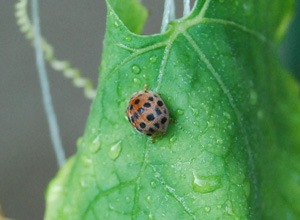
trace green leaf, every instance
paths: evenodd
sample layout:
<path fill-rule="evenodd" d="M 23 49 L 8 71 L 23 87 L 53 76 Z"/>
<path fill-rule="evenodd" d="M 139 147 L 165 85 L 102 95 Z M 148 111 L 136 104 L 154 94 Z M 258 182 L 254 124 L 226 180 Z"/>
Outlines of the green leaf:
<path fill-rule="evenodd" d="M 145 15 L 144 9 L 132 0 L 134 10 L 120 10 L 128 1 L 107 0 L 108 12 L 106 33 L 97 96 L 93 103 L 84 136 L 78 140 L 78 152 L 65 166 L 50 184 L 47 194 L 46 220 L 62 219 L 82 220 L 105 219 L 230 219 L 265 219 L 276 220 L 300 218 L 300 137 L 300 118 L 299 87 L 293 78 L 281 67 L 276 54 L 278 42 L 286 28 L 288 18 L 290 18 L 293 1 L 269 0 L 260 1 L 250 0 L 215 0 L 197 1 L 191 16 L 174 21 L 170 24 L 166 33 L 147 36 L 137 35 L 130 31 L 139 32 L 144 20 L 139 20 L 140 13 Z M 170 124 L 166 134 L 156 139 L 155 144 L 147 137 L 137 133 L 127 120 L 125 112 L 130 97 L 135 92 L 143 89 L 148 83 L 148 89 L 160 93 L 168 108 L 171 116 L 177 122 Z"/>

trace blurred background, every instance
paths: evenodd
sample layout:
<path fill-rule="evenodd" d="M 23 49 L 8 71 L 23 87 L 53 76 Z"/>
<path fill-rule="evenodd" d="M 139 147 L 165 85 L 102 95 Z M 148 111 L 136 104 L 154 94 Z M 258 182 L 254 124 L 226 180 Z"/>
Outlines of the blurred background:
<path fill-rule="evenodd" d="M 15 1 L 0 0 L 0 128 L 0 204 L 6 216 L 18 220 L 37 220 L 43 218 L 45 207 L 44 195 L 49 181 L 55 176 L 58 169 L 49 134 L 49 130 L 43 106 L 38 75 L 36 68 L 34 51 L 31 45 L 20 32 L 15 20 L 14 11 Z M 86 1 L 78 0 L 53 0 L 51 1 L 40 1 L 40 15 L 42 35 L 54 46 L 56 58 L 64 60 L 70 60 L 73 66 L 80 69 L 85 77 L 92 78 L 95 87 L 99 76 L 97 70 L 101 60 L 102 44 L 105 32 L 106 6 L 104 0 L 90 0 Z M 89 112 L 91 101 L 85 98 L 81 89 L 75 88 L 70 80 L 63 77 L 61 73 L 53 70 L 47 65 L 48 77 L 50 82 L 52 97 L 58 120 L 62 140 L 67 158 L 76 152 L 76 141 L 83 133 Z M 284 66 L 300 79 L 300 0 L 297 1 L 297 12 L 279 51 Z M 149 9 L 150 17 L 146 24 L 145 34 L 159 33 L 163 11 L 163 0 L 143 0 L 144 4 Z M 176 0 L 177 16 L 181 16 L 182 6 L 182 0 Z"/>

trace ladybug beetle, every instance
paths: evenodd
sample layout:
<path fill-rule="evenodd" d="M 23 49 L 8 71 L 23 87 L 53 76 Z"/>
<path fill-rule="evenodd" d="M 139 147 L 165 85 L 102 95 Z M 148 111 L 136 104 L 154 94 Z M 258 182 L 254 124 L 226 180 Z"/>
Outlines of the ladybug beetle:
<path fill-rule="evenodd" d="M 140 91 L 133 94 L 130 100 L 126 111 L 128 119 L 131 124 L 137 131 L 141 133 L 152 137 L 152 142 L 154 143 L 156 137 L 161 135 L 165 133 L 168 127 L 169 121 L 169 112 L 166 106 L 163 101 L 159 95 L 151 91 L 147 90 L 147 83 L 144 91 Z"/>

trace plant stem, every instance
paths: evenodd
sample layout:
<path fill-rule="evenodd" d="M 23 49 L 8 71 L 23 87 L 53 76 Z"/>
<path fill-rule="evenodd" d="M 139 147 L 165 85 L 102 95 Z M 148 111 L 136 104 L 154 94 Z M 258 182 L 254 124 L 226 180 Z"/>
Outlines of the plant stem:
<path fill-rule="evenodd" d="M 184 7 L 183 16 L 187 16 L 190 12 L 190 0 L 184 0 Z"/>
<path fill-rule="evenodd" d="M 61 141 L 60 135 L 59 133 L 59 129 L 55 113 L 52 103 L 50 90 L 45 65 L 41 44 L 42 44 L 41 40 L 40 25 L 38 10 L 38 0 L 31 0 L 32 10 L 32 14 L 34 30 L 34 39 L 36 58 L 36 63 L 39 75 L 42 92 L 43 102 L 46 113 L 49 126 L 51 139 L 57 159 L 59 168 L 65 163 L 65 155 Z"/>
<path fill-rule="evenodd" d="M 161 33 L 164 33 L 166 30 L 167 26 L 169 22 L 176 19 L 175 12 L 175 5 L 174 0 L 165 0 L 164 11 L 163 16 L 161 29 Z"/>

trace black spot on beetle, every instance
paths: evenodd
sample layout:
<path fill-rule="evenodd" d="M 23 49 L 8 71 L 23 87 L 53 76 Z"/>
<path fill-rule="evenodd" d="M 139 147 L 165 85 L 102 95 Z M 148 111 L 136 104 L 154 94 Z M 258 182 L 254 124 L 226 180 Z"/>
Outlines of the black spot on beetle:
<path fill-rule="evenodd" d="M 154 126 L 159 129 L 160 125 L 159 127 L 159 123 L 154 123 Z"/>
<path fill-rule="evenodd" d="M 152 136 L 152 134 L 150 133 L 145 134 L 148 136 Z"/>
<path fill-rule="evenodd" d="M 157 102 L 158 107 L 159 106 L 163 106 L 163 102 L 160 100 L 158 101 Z"/>
<path fill-rule="evenodd" d="M 141 128 L 145 128 L 146 126 L 147 125 L 143 122 L 141 122 L 140 125 Z"/>
<path fill-rule="evenodd" d="M 136 112 L 134 112 L 134 116 L 137 120 L 139 118 L 139 114 Z"/>
<path fill-rule="evenodd" d="M 141 97 L 142 95 L 143 94 L 139 94 L 138 97 Z"/>
<path fill-rule="evenodd" d="M 146 111 L 142 108 L 139 108 L 138 111 L 140 114 L 144 113 Z"/>
<path fill-rule="evenodd" d="M 133 116 L 131 116 L 131 122 L 134 123 L 135 121 Z"/>
<path fill-rule="evenodd" d="M 149 97 L 148 99 L 149 101 L 153 101 L 154 100 L 153 97 Z"/>
<path fill-rule="evenodd" d="M 153 121 L 155 118 L 153 114 L 151 113 L 152 114 L 148 114 L 146 118 L 147 118 L 148 121 Z"/>
<path fill-rule="evenodd" d="M 156 131 L 152 128 L 149 128 L 149 132 L 154 132 Z"/>
<path fill-rule="evenodd" d="M 127 116 L 129 122 L 131 122 L 130 118 Z"/>
<path fill-rule="evenodd" d="M 130 110 L 133 110 L 133 105 L 130 105 Z"/>
<path fill-rule="evenodd" d="M 158 96 L 154 94 L 154 98 L 155 96 L 157 99 Z"/>
<path fill-rule="evenodd" d="M 161 121 L 162 125 L 163 123 L 164 125 L 167 120 L 166 116 L 165 118 L 164 116 Z"/>
<path fill-rule="evenodd" d="M 145 103 L 143 106 L 147 108 L 151 107 L 151 104 L 149 103 Z"/>
<path fill-rule="evenodd" d="M 155 111 L 158 117 L 159 116 L 162 114 L 162 113 L 160 109 L 156 108 L 155 107 Z"/>
<path fill-rule="evenodd" d="M 163 110 L 164 114 L 167 114 L 167 110 L 165 109 Z"/>
<path fill-rule="evenodd" d="M 138 98 L 136 101 L 135 99 L 135 104 L 139 104 L 140 100 Z"/>

